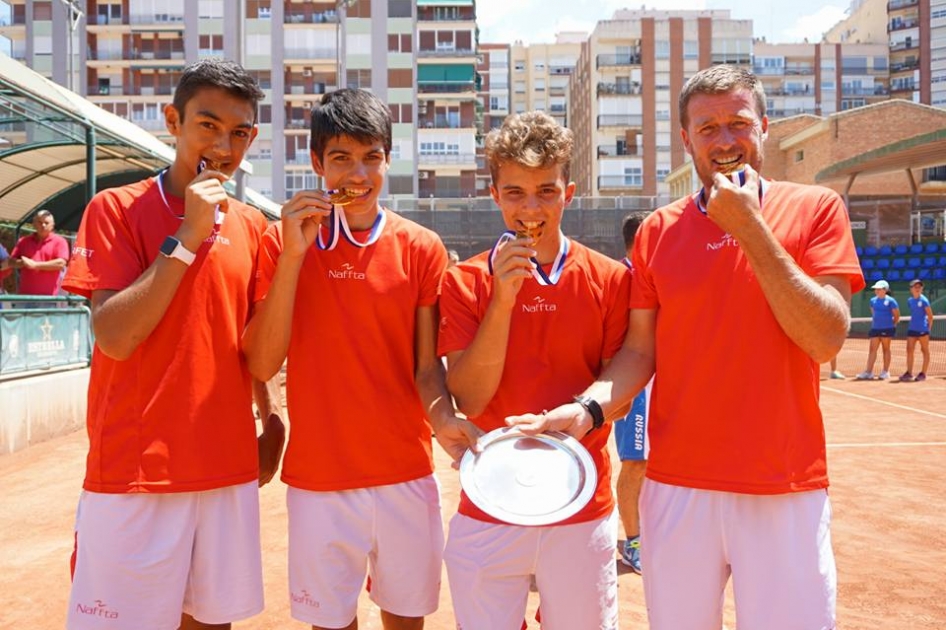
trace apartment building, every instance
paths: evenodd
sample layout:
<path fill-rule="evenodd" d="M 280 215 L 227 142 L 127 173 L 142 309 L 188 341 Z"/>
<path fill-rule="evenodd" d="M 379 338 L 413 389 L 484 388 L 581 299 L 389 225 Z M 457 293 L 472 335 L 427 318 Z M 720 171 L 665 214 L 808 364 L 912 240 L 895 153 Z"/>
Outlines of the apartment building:
<path fill-rule="evenodd" d="M 478 96 L 479 80 L 476 72 L 477 60 L 477 32 L 474 0 L 416 0 L 418 45 L 417 50 L 417 119 L 416 139 L 418 148 L 416 165 L 418 182 L 417 190 L 420 197 L 470 197 L 477 195 L 477 133 L 480 116 Z"/>
<path fill-rule="evenodd" d="M 938 107 L 946 107 L 946 0 L 854 0 L 848 12 L 849 16 L 826 33 L 825 40 L 829 42 L 853 42 L 881 44 L 888 46 L 891 97 L 905 99 Z"/>
<path fill-rule="evenodd" d="M 567 105 L 570 76 L 576 65 L 581 49 L 582 43 L 587 40 L 589 34 L 582 32 L 564 32 L 556 34 L 554 44 L 535 43 L 527 45 L 517 41 L 511 48 L 512 60 L 511 80 L 513 89 L 511 111 L 517 113 L 528 111 L 545 111 L 564 126 L 568 126 Z"/>
<path fill-rule="evenodd" d="M 489 196 L 490 174 L 486 163 L 484 137 L 492 129 L 500 127 L 505 119 L 510 113 L 510 65 L 511 47 L 507 44 L 498 44 L 480 43 L 479 48 L 477 71 L 480 78 L 479 105 L 482 112 L 481 134 L 478 138 L 476 155 L 477 167 L 476 192 L 478 196 Z"/>
<path fill-rule="evenodd" d="M 385 196 L 466 196 L 475 194 L 476 158 L 475 8 L 473 0 L 84 0 L 71 3 L 85 15 L 76 20 L 62 1 L 2 0 L 0 4 L 0 44 L 11 56 L 114 113 L 127 118 L 169 141 L 162 114 L 185 65 L 205 56 L 224 56 L 239 61 L 254 75 L 267 96 L 260 108 L 260 133 L 248 157 L 254 169 L 246 184 L 279 202 L 299 191 L 321 185 L 311 168 L 309 153 L 309 111 L 323 93 L 342 87 L 369 88 L 390 105 L 394 123 L 391 171 Z"/>
<path fill-rule="evenodd" d="M 770 44 L 758 39 L 754 44 L 754 71 L 763 83 L 767 98 L 767 114 L 770 120 L 802 114 L 826 115 L 888 99 L 890 94 L 886 44 L 839 44 Z"/>
<path fill-rule="evenodd" d="M 752 68 L 752 21 L 732 19 L 728 10 L 683 11 L 620 10 L 609 20 L 600 21 L 582 48 L 570 85 L 568 121 L 576 136 L 576 150 L 572 170 L 580 196 L 638 195 L 668 197 L 669 188 L 665 180 L 670 171 L 684 163 L 686 154 L 679 133 L 680 123 L 676 105 L 677 97 L 686 80 L 700 69 L 715 63 L 725 63 Z"/>

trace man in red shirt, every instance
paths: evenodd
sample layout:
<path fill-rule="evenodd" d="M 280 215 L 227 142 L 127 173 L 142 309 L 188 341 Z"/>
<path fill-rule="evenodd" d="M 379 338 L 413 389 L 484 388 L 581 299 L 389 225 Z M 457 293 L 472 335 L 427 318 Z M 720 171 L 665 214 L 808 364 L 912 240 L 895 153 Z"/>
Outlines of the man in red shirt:
<path fill-rule="evenodd" d="M 69 246 L 66 239 L 54 233 L 55 219 L 50 210 L 42 209 L 35 213 L 32 222 L 35 230 L 34 234 L 21 237 L 12 251 L 8 260 L 0 264 L 0 270 L 8 267 L 20 270 L 18 293 L 25 295 L 54 296 L 59 293 L 61 272 L 66 266 L 69 255 Z"/>
<path fill-rule="evenodd" d="M 163 630 L 231 627 L 230 622 L 258 614 L 263 608 L 258 486 L 272 478 L 281 453 L 283 429 L 275 402 L 260 384 L 254 384 L 239 350 L 241 335 L 250 315 L 257 252 L 267 223 L 261 213 L 227 196 L 222 184 L 236 171 L 257 131 L 257 105 L 264 95 L 250 75 L 236 63 L 210 57 L 185 68 L 171 104 L 165 108 L 166 126 L 176 140 L 176 158 L 169 168 L 142 182 L 102 191 L 90 202 L 82 221 L 63 287 L 91 299 L 95 343 L 89 387 L 87 421 L 90 444 L 85 478 L 77 512 L 74 575 L 67 625 L 70 630 Z M 254 388 L 265 432 L 258 440 L 252 407 Z"/>
<path fill-rule="evenodd" d="M 738 625 L 769 630 L 802 630 L 835 628 L 836 573 L 831 543 L 824 428 L 819 403 L 819 363 L 828 361 L 842 346 L 848 329 L 850 295 L 864 287 L 843 200 L 830 189 L 761 179 L 763 144 L 767 132 L 766 98 L 759 79 L 744 69 L 721 65 L 702 70 L 686 82 L 679 100 L 681 135 L 704 188 L 698 192 L 657 210 L 641 224 L 632 252 L 633 274 L 628 340 L 599 379 L 583 392 L 590 405 L 567 404 L 543 415 L 526 415 L 508 420 L 526 431 L 561 430 L 583 436 L 595 419 L 612 418 L 654 376 L 649 427 L 651 449 L 640 504 L 643 578 L 650 625 L 654 630 L 699 630 L 721 626 L 725 586 L 732 575 Z"/>

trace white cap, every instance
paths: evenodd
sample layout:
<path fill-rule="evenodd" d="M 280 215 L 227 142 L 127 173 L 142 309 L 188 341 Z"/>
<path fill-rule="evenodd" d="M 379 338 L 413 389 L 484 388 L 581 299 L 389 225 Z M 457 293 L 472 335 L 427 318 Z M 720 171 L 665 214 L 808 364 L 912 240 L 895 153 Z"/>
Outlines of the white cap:
<path fill-rule="evenodd" d="M 889 290 L 890 286 L 886 280 L 879 280 L 870 288 L 875 289 L 880 289 Z"/>

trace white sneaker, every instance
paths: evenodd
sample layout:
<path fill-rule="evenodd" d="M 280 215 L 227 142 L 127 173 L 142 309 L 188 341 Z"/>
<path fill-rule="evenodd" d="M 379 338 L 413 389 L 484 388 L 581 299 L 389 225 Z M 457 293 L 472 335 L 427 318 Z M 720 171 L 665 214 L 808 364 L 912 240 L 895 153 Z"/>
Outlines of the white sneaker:
<path fill-rule="evenodd" d="M 856 380 L 871 380 L 874 378 L 873 373 L 868 371 L 865 371 L 856 375 Z"/>
<path fill-rule="evenodd" d="M 890 377 L 889 371 L 881 371 L 879 376 L 879 380 L 888 380 Z"/>

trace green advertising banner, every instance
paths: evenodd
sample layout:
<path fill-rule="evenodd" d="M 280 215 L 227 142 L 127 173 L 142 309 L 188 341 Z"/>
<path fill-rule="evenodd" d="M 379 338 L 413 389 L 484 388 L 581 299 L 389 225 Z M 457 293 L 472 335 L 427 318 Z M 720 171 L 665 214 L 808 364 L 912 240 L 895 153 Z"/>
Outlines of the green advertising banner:
<path fill-rule="evenodd" d="M 65 308 L 56 310 L 39 310 L 35 313 L 0 310 L 0 375 L 40 370 L 47 370 L 62 366 L 88 363 L 90 357 L 89 312 L 84 309 Z"/>

